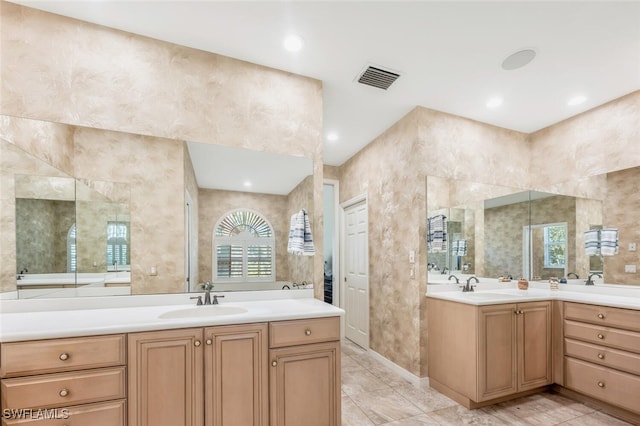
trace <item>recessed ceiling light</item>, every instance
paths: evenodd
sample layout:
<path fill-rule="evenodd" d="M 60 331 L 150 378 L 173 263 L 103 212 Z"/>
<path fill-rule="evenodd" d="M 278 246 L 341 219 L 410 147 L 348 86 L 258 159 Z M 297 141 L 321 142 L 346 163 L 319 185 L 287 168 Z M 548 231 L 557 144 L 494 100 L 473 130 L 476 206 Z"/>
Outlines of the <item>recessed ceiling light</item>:
<path fill-rule="evenodd" d="M 339 135 L 335 132 L 329 132 L 326 137 L 327 140 L 333 142 L 338 140 L 339 139 Z"/>
<path fill-rule="evenodd" d="M 285 49 L 290 52 L 297 52 L 301 50 L 304 45 L 304 40 L 298 35 L 293 34 L 288 36 L 284 39 L 283 45 Z"/>
<path fill-rule="evenodd" d="M 245 181 L 244 184 L 245 187 L 251 187 L 252 185 L 253 184 L 249 181 Z"/>
<path fill-rule="evenodd" d="M 502 68 L 505 70 L 513 70 L 521 68 L 525 66 L 531 62 L 536 56 L 536 50 L 529 48 L 525 48 L 527 49 L 522 49 L 508 56 L 502 63 Z"/>
<path fill-rule="evenodd" d="M 503 101 L 501 97 L 491 97 L 486 103 L 487 108 L 496 108 L 502 105 Z"/>
<path fill-rule="evenodd" d="M 568 105 L 571 106 L 575 106 L 581 104 L 585 102 L 587 98 L 586 97 L 582 95 L 577 95 L 579 96 L 575 96 L 570 99 L 569 98 Z"/>

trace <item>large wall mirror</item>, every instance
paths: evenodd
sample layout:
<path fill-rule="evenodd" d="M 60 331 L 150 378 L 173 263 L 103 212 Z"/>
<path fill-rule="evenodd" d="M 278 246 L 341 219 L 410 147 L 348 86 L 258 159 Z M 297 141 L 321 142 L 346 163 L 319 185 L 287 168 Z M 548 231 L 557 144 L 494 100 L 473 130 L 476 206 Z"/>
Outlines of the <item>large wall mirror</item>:
<path fill-rule="evenodd" d="M 213 229 L 217 221 L 230 211 L 241 209 L 256 210 L 273 225 L 275 236 L 275 277 L 270 283 L 216 283 L 215 291 L 263 289 L 299 288 L 292 283 L 313 282 L 313 257 L 289 255 L 287 247 L 291 215 L 303 209 L 313 214 L 313 163 L 312 159 L 200 143 L 171 140 L 2 116 L 0 135 L 2 206 L 0 210 L 2 231 L 0 253 L 6 261 L 0 269 L 2 298 L 56 297 L 201 291 L 200 283 L 213 280 Z M 83 155 L 93 161 L 74 168 L 73 155 Z M 99 167 L 101 179 L 88 179 L 86 170 Z M 175 213 L 184 211 L 184 219 Z"/>
<path fill-rule="evenodd" d="M 640 281 L 635 274 L 624 273 L 625 257 L 634 256 L 632 244 L 640 238 L 640 227 L 634 217 L 638 202 L 628 195 L 633 192 L 632 183 L 640 178 L 640 167 L 590 177 L 580 182 L 568 182 L 557 186 L 550 191 L 536 191 L 427 176 L 427 223 L 429 284 L 447 283 L 451 273 L 461 277 L 473 275 L 486 278 L 511 277 L 547 281 L 550 277 L 567 278 L 569 282 L 582 283 L 590 276 L 597 283 L 640 285 Z M 603 229 L 615 230 L 613 238 L 618 247 L 612 252 L 590 249 L 590 235 L 600 236 Z"/>

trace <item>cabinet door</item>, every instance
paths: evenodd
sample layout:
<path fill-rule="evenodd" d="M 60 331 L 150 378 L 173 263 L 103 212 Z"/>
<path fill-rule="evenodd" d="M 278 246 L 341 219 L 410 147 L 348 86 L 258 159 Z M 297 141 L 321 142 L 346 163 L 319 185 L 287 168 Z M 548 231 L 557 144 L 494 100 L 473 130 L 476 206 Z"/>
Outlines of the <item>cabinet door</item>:
<path fill-rule="evenodd" d="M 204 417 L 203 406 L 203 361 L 202 328 L 138 333 L 131 333 L 128 337 L 128 356 L 129 426 L 202 426 Z"/>
<path fill-rule="evenodd" d="M 341 421 L 340 400 L 341 396 L 340 387 L 340 342 L 325 343 L 294 346 L 270 350 L 270 365 L 269 369 L 270 391 L 270 414 L 272 426 L 339 426 Z"/>
<path fill-rule="evenodd" d="M 516 370 L 517 366 L 515 304 L 485 305 L 479 309 L 478 352 L 478 402 L 511 394 L 517 391 Z M 473 354 L 469 354 L 469 362 L 473 361 Z"/>
<path fill-rule="evenodd" d="M 205 419 L 207 425 L 224 426 L 230 425 L 239 426 L 249 426 L 268 425 L 268 353 L 267 324 L 250 324 L 246 325 L 214 327 L 205 329 Z"/>
<path fill-rule="evenodd" d="M 533 302 L 521 303 L 517 305 L 518 355 L 518 376 L 519 392 L 543 386 L 552 383 L 552 375 L 551 346 L 552 342 L 551 319 L 551 302 L 545 301 L 543 302 Z"/>

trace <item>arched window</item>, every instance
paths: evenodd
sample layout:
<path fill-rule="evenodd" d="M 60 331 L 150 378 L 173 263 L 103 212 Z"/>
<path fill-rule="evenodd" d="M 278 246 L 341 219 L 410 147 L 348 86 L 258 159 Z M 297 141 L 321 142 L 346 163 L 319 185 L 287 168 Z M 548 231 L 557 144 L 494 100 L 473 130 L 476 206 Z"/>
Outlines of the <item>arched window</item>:
<path fill-rule="evenodd" d="M 130 259 L 128 238 L 129 232 L 129 222 L 115 222 L 109 221 L 107 225 L 107 266 L 108 270 L 118 270 L 118 267 L 130 264 Z"/>
<path fill-rule="evenodd" d="M 238 209 L 228 213 L 219 220 L 214 228 L 213 237 L 213 282 L 220 282 L 275 281 L 275 239 L 273 229 L 269 222 L 257 212 L 245 209 Z"/>
<path fill-rule="evenodd" d="M 77 259 L 76 230 L 76 226 L 74 223 L 70 228 L 67 234 L 67 272 L 76 272 L 77 268 Z"/>

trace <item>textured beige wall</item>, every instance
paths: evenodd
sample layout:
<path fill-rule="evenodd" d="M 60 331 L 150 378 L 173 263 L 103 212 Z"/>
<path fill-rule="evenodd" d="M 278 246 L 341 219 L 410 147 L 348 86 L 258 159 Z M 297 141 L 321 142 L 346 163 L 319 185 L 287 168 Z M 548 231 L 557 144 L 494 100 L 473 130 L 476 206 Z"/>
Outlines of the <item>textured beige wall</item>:
<path fill-rule="evenodd" d="M 312 158 L 314 165 L 314 224 L 317 229 L 322 223 L 322 85 L 320 81 L 222 56 L 127 33 L 5 2 L 0 2 L 0 67 L 1 77 L 0 107 L 3 114 L 150 136 L 161 139 L 190 140 Z M 172 158 L 158 158 L 151 150 L 146 153 L 138 152 L 138 159 L 166 160 L 170 172 L 155 177 L 161 184 L 156 189 L 156 198 L 165 202 L 166 217 L 175 213 L 170 237 L 156 245 L 132 274 L 132 282 L 141 279 L 139 291 L 175 291 L 183 280 L 184 242 L 179 243 L 174 235 L 184 235 L 184 167 L 182 151 Z M 142 225 L 156 226 L 166 221 L 153 214 L 149 217 L 136 217 L 132 207 L 132 217 L 140 226 L 132 228 L 133 251 L 137 240 L 136 235 L 147 234 Z M 63 151 L 53 150 L 65 167 L 73 163 L 71 147 Z M 314 256 L 315 282 L 322 283 L 322 257 Z M 154 263 L 158 266 L 158 277 L 152 278 L 145 274 Z M 174 280 L 173 284 L 159 282 L 164 274 Z M 160 255 L 159 251 L 169 248 L 170 254 Z M 179 171 L 172 162 L 180 158 Z M 177 182 L 181 187 L 180 194 L 173 187 Z M 118 179 L 116 169 L 109 179 Z M 321 234 L 315 238 L 321 248 Z"/>
<path fill-rule="evenodd" d="M 92 180 L 105 181 L 109 180 L 129 184 L 131 201 L 130 207 L 131 257 L 131 288 L 133 293 L 155 293 L 180 292 L 184 290 L 184 149 L 181 141 L 86 128 L 77 128 L 74 134 L 74 165 L 76 176 Z M 157 267 L 157 276 L 148 275 L 152 266 Z"/>
<path fill-rule="evenodd" d="M 635 243 L 640 248 L 640 228 L 638 219 L 640 212 L 640 198 L 638 194 L 638 184 L 640 180 L 640 166 L 613 173 L 609 173 L 607 177 L 607 197 L 605 202 L 603 227 L 615 227 L 619 229 L 619 255 L 604 257 L 605 282 L 614 283 L 640 285 L 640 255 L 640 251 L 630 251 L 628 247 L 629 243 Z M 639 273 L 631 274 L 624 272 L 624 265 L 636 265 Z"/>

